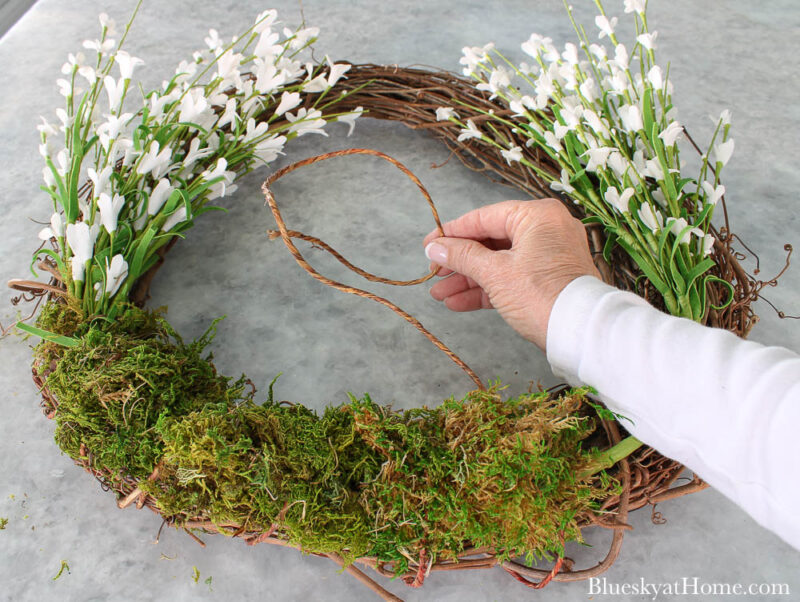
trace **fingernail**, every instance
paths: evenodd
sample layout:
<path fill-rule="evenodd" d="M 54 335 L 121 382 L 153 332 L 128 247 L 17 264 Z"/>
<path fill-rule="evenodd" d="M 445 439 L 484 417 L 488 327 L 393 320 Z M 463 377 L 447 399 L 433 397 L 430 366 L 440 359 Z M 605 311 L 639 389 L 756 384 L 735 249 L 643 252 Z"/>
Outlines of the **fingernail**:
<path fill-rule="evenodd" d="M 447 260 L 447 250 L 445 246 L 431 241 L 425 248 L 425 254 L 428 259 L 440 265 L 445 265 Z"/>

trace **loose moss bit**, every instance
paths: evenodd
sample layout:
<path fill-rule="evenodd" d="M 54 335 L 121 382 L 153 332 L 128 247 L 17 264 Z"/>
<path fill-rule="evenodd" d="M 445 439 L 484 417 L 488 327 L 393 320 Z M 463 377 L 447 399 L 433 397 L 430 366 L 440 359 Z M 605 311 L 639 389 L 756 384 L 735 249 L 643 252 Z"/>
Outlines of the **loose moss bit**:
<path fill-rule="evenodd" d="M 0 530 L 4 530 L 8 524 L 8 518 L 2 517 L 0 517 Z"/>
<path fill-rule="evenodd" d="M 67 560 L 61 560 L 61 564 L 60 568 L 58 572 L 52 579 L 53 581 L 57 580 L 61 577 L 65 570 L 66 570 L 68 574 L 72 574 L 69 566 Z"/>
<path fill-rule="evenodd" d="M 596 453 L 586 440 L 595 427 L 584 388 L 554 398 L 544 392 L 502 400 L 499 386 L 445 402 L 439 407 L 396 412 L 376 404 L 367 396 L 318 414 L 300 405 L 269 399 L 261 406 L 244 394 L 244 376 L 236 381 L 217 374 L 210 358 L 201 355 L 214 336 L 216 320 L 200 339 L 185 345 L 160 313 L 130 308 L 114 323 L 83 320 L 72 305 L 52 303 L 40 315 L 40 327 L 81 340 L 78 347 L 65 348 L 45 341 L 35 351 L 48 387 L 58 400 L 56 440 L 63 451 L 112 482 L 135 479 L 142 491 L 153 496 L 162 514 L 179 527 L 189 520 L 209 520 L 226 531 L 266 532 L 275 529 L 304 552 L 340 554 L 348 563 L 360 556 L 375 556 L 401 574 L 424 552 L 429 559 L 453 557 L 467 545 L 492 548 L 501 559 L 527 554 L 528 559 L 563 553 L 563 542 L 582 539 L 577 524 L 618 486 L 608 475 L 588 476 Z"/>
<path fill-rule="evenodd" d="M 195 566 L 193 566 L 193 571 L 192 578 L 195 584 L 199 582 L 200 577 L 200 573 L 199 569 Z"/>

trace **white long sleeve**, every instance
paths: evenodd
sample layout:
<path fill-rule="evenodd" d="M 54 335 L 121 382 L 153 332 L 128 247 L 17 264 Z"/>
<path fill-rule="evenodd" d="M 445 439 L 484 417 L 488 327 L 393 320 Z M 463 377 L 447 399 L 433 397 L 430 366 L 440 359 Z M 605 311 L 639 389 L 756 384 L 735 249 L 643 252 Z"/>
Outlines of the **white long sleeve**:
<path fill-rule="evenodd" d="M 547 356 L 554 373 L 574 385 L 587 384 L 596 388 L 607 407 L 633 421 L 622 423 L 633 435 L 665 455 L 684 464 L 755 518 L 758 522 L 800 550 L 800 517 L 795 507 L 800 497 L 800 454 L 797 443 L 800 420 L 800 355 L 783 347 L 768 347 L 741 339 L 726 330 L 704 327 L 691 321 L 662 313 L 634 294 L 619 290 L 587 275 L 570 283 L 557 298 L 547 327 Z"/>

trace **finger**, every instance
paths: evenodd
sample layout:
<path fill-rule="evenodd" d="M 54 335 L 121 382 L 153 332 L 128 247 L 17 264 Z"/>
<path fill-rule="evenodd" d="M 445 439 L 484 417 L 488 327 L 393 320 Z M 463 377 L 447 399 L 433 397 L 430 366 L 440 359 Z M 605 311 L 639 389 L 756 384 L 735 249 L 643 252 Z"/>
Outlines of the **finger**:
<path fill-rule="evenodd" d="M 468 238 L 478 240 L 490 238 L 502 240 L 510 240 L 513 233 L 509 231 L 513 225 L 513 220 L 509 220 L 510 216 L 527 202 L 523 201 L 505 201 L 476 209 L 467 213 L 456 219 L 448 222 L 442 226 L 446 237 Z M 425 238 L 423 244 L 426 245 L 436 238 L 441 236 L 437 229 L 428 234 Z"/>
<path fill-rule="evenodd" d="M 448 297 L 463 291 L 476 287 L 476 283 L 470 279 L 460 274 L 456 274 L 436 282 L 430 289 L 431 296 L 438 301 L 442 301 Z"/>
<path fill-rule="evenodd" d="M 448 297 L 444 301 L 446 307 L 452 311 L 461 312 L 472 311 L 480 309 L 487 309 L 492 308 L 491 302 L 485 292 L 480 287 L 475 287 Z"/>
<path fill-rule="evenodd" d="M 501 267 L 499 263 L 505 261 L 505 251 L 493 251 L 487 248 L 477 241 L 459 238 L 438 238 L 428 244 L 424 249 L 428 259 L 442 266 L 471 278 L 478 284 L 482 286 L 489 273 Z"/>

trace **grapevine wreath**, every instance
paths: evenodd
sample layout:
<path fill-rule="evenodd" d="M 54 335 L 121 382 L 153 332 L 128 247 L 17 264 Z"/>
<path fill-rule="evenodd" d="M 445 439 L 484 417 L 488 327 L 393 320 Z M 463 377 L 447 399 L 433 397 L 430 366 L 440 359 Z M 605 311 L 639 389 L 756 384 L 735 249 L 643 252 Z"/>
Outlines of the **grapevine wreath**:
<path fill-rule="evenodd" d="M 401 315 L 467 372 L 477 385 L 475 391 L 437 406 L 395 412 L 363 395 L 318 414 L 296 403 L 257 398 L 252 382 L 219 375 L 205 350 L 215 334 L 216 321 L 196 341 L 185 343 L 160 310 L 146 307 L 149 287 L 169 250 L 216 199 L 234 193 L 236 180 L 262 163 L 272 163 L 294 137 L 325 132 L 331 120 L 353 125 L 358 116 L 397 121 L 440 139 L 463 163 L 536 199 L 556 194 L 584 224 L 597 267 L 607 282 L 640 295 L 664 311 L 746 336 L 756 319 L 750 307 L 764 285 L 741 268 L 727 217 L 720 173 L 733 151 L 728 113 L 723 113 L 705 152 L 675 119 L 668 74 L 655 62 L 655 33 L 648 29 L 644 0 L 625 0 L 625 12 L 636 28 L 636 41 L 629 49 L 616 38 L 617 17 L 608 17 L 598 2 L 597 28 L 610 47 L 593 42 L 573 19 L 578 40 L 559 51 L 548 38 L 535 34 L 521 46 L 531 62 L 516 65 L 490 45 L 463 49 L 464 76 L 429 70 L 309 59 L 305 54 L 319 32 L 314 27 L 282 28 L 274 11 L 262 12 L 248 30 L 229 41 L 210 29 L 204 49 L 183 62 L 162 86 L 149 92 L 131 83 L 142 62 L 122 49 L 133 18 L 119 32 L 111 19 L 101 14 L 101 37 L 84 42 L 85 54 L 70 55 L 57 84 L 66 102 L 53 125 L 44 118 L 40 127 L 45 186 L 54 211 L 30 266 L 47 273 L 50 281 L 12 280 L 9 284 L 37 306 L 17 327 L 42 339 L 34 351 L 33 374 L 60 448 L 118 496 L 119 507 L 146 507 L 202 544 L 197 533 L 221 533 L 253 544 L 271 543 L 329 557 L 385 599 L 397 599 L 361 570 L 366 567 L 417 588 L 435 571 L 500 567 L 529 587 L 590 578 L 606 570 L 618 556 L 630 511 L 705 488 L 699 477 L 674 487 L 683 467 L 626 434 L 623 420 L 594 401 L 588 388 L 528 392 L 504 400 L 499 382 L 487 386 L 461 359 L 415 319 L 388 300 L 326 278 L 305 261 L 300 248 L 310 242 L 369 280 L 398 285 L 420 284 L 436 272 L 409 282 L 384 279 L 359 269 L 322 240 L 287 228 L 270 186 L 283 175 L 313 162 L 364 153 L 384 158 L 414 180 L 441 228 L 434 204 L 421 182 L 401 164 L 376 150 L 355 149 L 314 157 L 270 174 L 262 189 L 278 226 L 269 237 L 282 239 L 297 262 L 312 276 L 333 287 L 378 301 Z M 613 530 L 611 549 L 594 567 L 580 568 L 564 555 L 564 545 L 590 526 Z M 701 154 L 699 176 L 682 175 L 678 141 Z M 723 213 L 723 226 L 712 225 L 713 213 Z M 543 558 L 552 564 L 545 570 L 532 565 Z"/>

